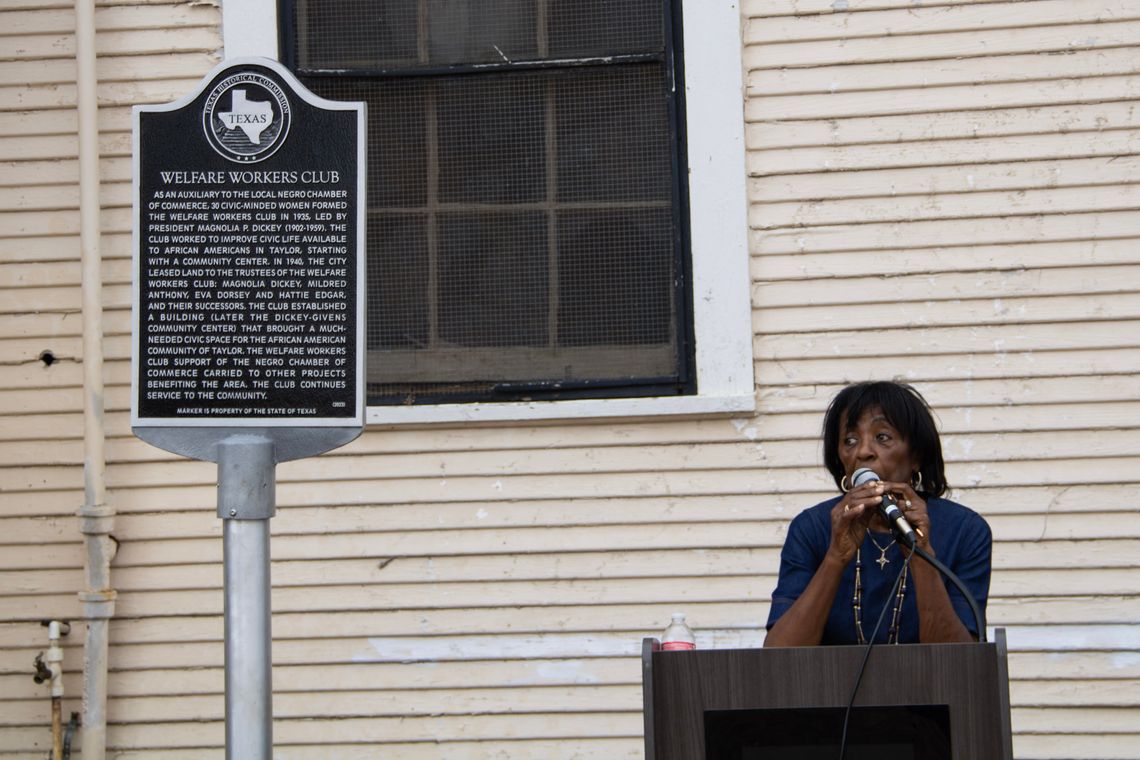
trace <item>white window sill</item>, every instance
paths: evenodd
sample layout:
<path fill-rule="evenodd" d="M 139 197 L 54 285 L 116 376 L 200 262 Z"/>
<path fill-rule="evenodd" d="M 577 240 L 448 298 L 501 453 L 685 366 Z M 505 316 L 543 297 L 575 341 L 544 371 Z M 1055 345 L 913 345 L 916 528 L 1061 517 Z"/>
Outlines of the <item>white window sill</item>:
<path fill-rule="evenodd" d="M 520 402 L 455 404 L 412 406 L 374 406 L 367 409 L 367 425 L 402 425 L 417 424 L 521 422 L 547 420 L 585 420 L 593 418 L 636 418 L 690 415 L 711 416 L 747 413 L 755 411 L 755 396 L 750 394 L 729 396 L 691 396 Z"/>

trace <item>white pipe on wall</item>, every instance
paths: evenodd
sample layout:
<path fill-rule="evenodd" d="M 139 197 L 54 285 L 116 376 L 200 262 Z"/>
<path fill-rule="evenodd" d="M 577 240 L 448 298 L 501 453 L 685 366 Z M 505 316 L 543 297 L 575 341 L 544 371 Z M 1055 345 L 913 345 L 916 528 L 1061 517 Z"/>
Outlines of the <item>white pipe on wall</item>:
<path fill-rule="evenodd" d="M 86 621 L 81 752 L 84 760 L 101 760 L 105 757 L 109 622 L 114 613 L 116 592 L 111 587 L 110 564 L 115 552 L 115 542 L 111 535 L 115 511 L 106 504 L 105 473 L 105 454 L 102 262 L 100 248 L 99 155 L 94 0 L 75 0 L 76 38 L 80 238 L 82 267 L 84 402 L 84 461 L 85 503 L 78 513 L 85 544 L 85 589 L 79 593 Z"/>
<path fill-rule="evenodd" d="M 60 645 L 60 639 L 63 631 L 63 627 L 60 621 L 53 620 L 48 623 L 49 636 L 49 647 L 46 658 L 46 662 L 51 674 L 52 738 L 52 760 L 62 760 L 63 756 L 62 727 L 62 699 L 64 694 L 63 677 L 63 651 Z"/>

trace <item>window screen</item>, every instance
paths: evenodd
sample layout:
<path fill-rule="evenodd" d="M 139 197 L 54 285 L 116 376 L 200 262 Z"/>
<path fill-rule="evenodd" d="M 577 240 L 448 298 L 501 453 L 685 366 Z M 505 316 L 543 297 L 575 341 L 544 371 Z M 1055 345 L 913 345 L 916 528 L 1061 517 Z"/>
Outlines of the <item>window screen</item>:
<path fill-rule="evenodd" d="M 440 403 L 533 398 L 676 394 L 693 392 L 687 298 L 687 248 L 679 50 L 674 43 L 677 11 L 665 0 L 286 0 L 285 60 L 312 91 L 328 99 L 366 101 L 368 118 L 367 339 L 370 404 Z"/>

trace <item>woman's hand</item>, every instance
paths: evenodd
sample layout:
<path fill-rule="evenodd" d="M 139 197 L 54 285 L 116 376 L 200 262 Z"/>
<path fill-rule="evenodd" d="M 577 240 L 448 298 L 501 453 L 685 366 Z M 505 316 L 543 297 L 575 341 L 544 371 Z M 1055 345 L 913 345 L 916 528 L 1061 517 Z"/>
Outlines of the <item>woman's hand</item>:
<path fill-rule="evenodd" d="M 877 480 L 851 489 L 831 510 L 831 539 L 829 553 L 844 566 L 851 561 L 862 542 L 871 521 L 876 515 L 883 491 Z"/>
<path fill-rule="evenodd" d="M 892 495 L 907 521 L 915 531 L 916 545 L 926 551 L 930 552 L 930 523 L 927 504 L 923 498 L 917 493 L 909 483 L 889 482 L 877 482 L 880 488 L 880 494 L 884 491 Z"/>

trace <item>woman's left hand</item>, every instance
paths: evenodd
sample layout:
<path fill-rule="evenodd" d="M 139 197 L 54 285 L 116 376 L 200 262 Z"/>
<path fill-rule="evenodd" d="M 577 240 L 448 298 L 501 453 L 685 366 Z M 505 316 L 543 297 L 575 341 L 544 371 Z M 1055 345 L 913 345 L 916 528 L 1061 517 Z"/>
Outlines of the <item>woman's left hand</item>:
<path fill-rule="evenodd" d="M 890 493 L 895 499 L 899 508 L 903 513 L 907 521 L 916 532 L 916 544 L 923 549 L 929 552 L 930 532 L 930 523 L 927 505 L 925 501 L 913 488 L 909 483 L 889 482 L 881 482 L 885 493 Z"/>

